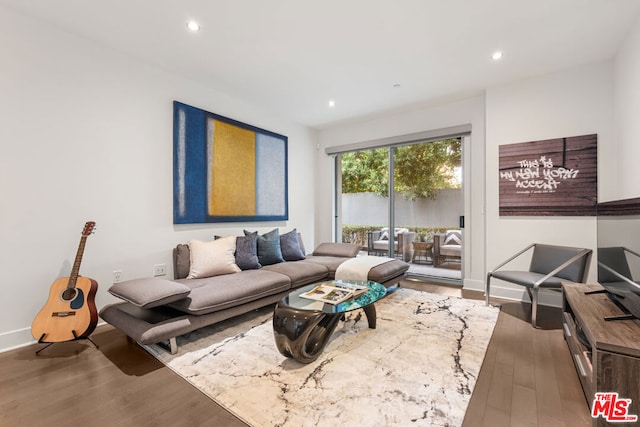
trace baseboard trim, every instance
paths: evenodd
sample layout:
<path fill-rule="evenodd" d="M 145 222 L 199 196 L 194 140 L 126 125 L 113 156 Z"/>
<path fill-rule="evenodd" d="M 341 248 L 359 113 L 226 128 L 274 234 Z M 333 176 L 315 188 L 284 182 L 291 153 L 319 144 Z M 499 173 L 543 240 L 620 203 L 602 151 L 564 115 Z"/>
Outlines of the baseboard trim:
<path fill-rule="evenodd" d="M 531 302 L 525 288 L 517 288 L 498 286 L 491 285 L 491 298 L 498 298 L 515 301 L 526 302 Z M 539 300 L 538 304 L 541 305 L 559 308 L 562 308 L 562 296 L 560 292 L 548 290 L 541 290 L 539 293 Z"/>
<path fill-rule="evenodd" d="M 466 277 L 463 281 L 463 289 L 466 290 L 479 291 L 484 293 L 485 287 L 484 281 L 471 279 L 466 279 Z"/>
<path fill-rule="evenodd" d="M 31 328 L 29 327 L 3 333 L 0 334 L 0 353 L 2 353 L 32 345 L 38 342 L 31 336 Z M 103 321 L 98 323 L 96 327 L 97 327 L 107 324 Z"/>
<path fill-rule="evenodd" d="M 31 328 L 24 328 L 16 330 L 7 332 L 0 334 L 0 353 L 24 347 L 31 345 L 37 342 L 31 335 Z"/>

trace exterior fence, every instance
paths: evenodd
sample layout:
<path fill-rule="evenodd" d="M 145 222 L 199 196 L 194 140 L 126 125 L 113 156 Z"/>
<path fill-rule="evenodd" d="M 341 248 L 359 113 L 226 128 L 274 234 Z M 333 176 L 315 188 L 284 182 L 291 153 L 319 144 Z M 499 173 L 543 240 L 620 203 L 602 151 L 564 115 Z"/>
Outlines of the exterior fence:
<path fill-rule="evenodd" d="M 452 229 L 458 229 L 459 217 L 463 212 L 462 190 L 458 189 L 448 189 L 440 191 L 435 200 L 425 199 L 418 199 L 414 201 L 407 200 L 400 194 L 396 193 L 395 202 L 395 226 L 399 228 L 406 228 L 416 233 L 416 241 L 433 241 L 433 235 Z M 342 194 L 342 242 L 354 243 L 367 247 L 367 232 L 376 231 L 388 226 L 388 198 L 379 196 L 373 193 Z"/>

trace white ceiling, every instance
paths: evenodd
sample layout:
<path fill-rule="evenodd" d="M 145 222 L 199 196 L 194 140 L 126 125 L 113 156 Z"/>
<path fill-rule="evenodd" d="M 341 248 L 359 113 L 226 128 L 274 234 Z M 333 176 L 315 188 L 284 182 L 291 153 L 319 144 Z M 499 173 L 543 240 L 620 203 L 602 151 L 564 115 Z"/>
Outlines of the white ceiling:
<path fill-rule="evenodd" d="M 0 0 L 1 4 L 132 55 L 157 66 L 308 126 L 318 128 L 359 117 L 476 94 L 490 86 L 581 64 L 611 59 L 640 14 L 640 0 L 251 0 Z M 194 34 L 187 31 L 186 22 L 190 19 L 198 20 L 202 30 Z M 496 50 L 504 50 L 504 58 L 497 63 L 489 57 Z M 334 109 L 327 106 L 330 99 L 336 100 Z"/>

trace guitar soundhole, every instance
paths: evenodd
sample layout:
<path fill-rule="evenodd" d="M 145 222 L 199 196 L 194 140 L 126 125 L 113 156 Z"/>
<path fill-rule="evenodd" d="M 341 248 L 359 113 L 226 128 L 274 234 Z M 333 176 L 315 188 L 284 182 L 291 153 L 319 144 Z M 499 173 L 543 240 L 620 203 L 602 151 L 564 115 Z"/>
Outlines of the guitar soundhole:
<path fill-rule="evenodd" d="M 61 297 L 63 301 L 71 301 L 76 297 L 77 293 L 77 289 L 75 288 L 68 288 L 62 292 Z"/>

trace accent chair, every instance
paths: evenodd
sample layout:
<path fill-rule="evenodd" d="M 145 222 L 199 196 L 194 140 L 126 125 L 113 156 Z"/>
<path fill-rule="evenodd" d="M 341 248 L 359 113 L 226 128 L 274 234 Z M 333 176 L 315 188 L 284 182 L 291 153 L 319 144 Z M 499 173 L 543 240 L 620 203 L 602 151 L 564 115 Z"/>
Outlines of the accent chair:
<path fill-rule="evenodd" d="M 533 243 L 501 263 L 492 271 L 487 274 L 486 290 L 485 295 L 487 305 L 489 305 L 490 295 L 490 286 L 491 278 L 495 278 L 521 286 L 525 287 L 531 299 L 531 326 L 536 327 L 537 317 L 538 293 L 540 289 L 548 289 L 561 292 L 561 281 L 569 281 L 579 283 L 585 283 L 589 270 L 592 250 L 580 248 Z M 505 271 L 499 269 L 525 253 L 533 248 L 529 269 L 524 271 Z"/>

